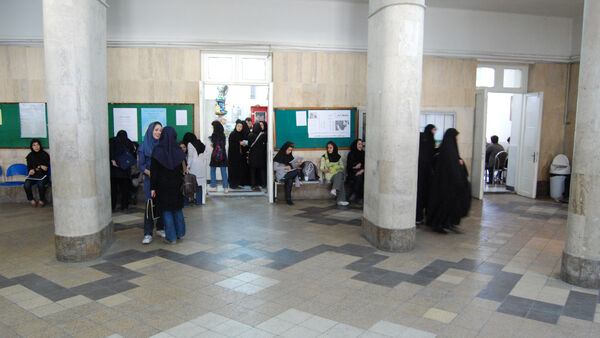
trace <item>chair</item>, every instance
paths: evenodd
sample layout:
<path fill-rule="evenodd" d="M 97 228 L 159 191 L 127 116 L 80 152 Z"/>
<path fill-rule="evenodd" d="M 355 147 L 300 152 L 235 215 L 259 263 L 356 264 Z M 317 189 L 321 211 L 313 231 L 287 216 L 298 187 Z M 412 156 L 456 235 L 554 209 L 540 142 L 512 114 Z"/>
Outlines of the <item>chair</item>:
<path fill-rule="evenodd" d="M 27 176 L 28 174 L 27 166 L 24 164 L 12 164 L 6 171 L 6 179 L 7 179 L 12 176 Z M 0 186 L 18 186 L 24 184 L 24 181 L 6 181 L 8 182 L 0 183 Z"/>
<path fill-rule="evenodd" d="M 504 184 L 506 175 L 505 176 L 506 170 L 506 166 L 508 153 L 505 151 L 501 151 L 496 154 L 494 162 L 493 171 L 493 181 L 494 185 L 498 183 L 500 184 Z"/>

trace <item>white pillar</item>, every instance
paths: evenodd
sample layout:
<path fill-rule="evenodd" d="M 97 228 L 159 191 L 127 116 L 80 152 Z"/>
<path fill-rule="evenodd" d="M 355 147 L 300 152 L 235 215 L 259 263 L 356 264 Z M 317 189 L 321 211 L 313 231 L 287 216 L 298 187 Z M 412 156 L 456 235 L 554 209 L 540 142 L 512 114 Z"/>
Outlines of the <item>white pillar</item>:
<path fill-rule="evenodd" d="M 416 196 L 417 184 L 419 119 L 422 83 L 423 40 L 425 0 L 396 1 L 390 0 L 370 0 L 369 7 L 368 40 L 368 65 L 367 92 L 368 108 L 364 210 L 362 229 L 366 238 L 379 249 L 391 251 L 406 251 L 413 249 L 415 238 Z"/>
<path fill-rule="evenodd" d="M 562 258 L 561 276 L 564 281 L 587 288 L 600 288 L 600 159 L 598 155 L 600 127 L 600 64 L 600 7 L 600 1 L 592 0 L 586 0 L 584 9 L 579 78 L 572 176 L 571 175 L 567 236 Z"/>
<path fill-rule="evenodd" d="M 43 0 L 44 46 L 48 111 L 49 136 L 51 155 L 56 254 L 60 261 L 80 261 L 98 258 L 111 243 L 113 231 L 111 217 L 108 139 L 106 52 L 106 3 L 100 0 Z"/>

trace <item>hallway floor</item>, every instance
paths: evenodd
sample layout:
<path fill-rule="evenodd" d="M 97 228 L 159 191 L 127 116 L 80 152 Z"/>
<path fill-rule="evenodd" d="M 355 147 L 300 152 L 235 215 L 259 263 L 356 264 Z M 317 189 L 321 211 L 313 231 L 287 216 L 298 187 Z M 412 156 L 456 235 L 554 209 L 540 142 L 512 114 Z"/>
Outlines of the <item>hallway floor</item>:
<path fill-rule="evenodd" d="M 34 209 L 25 205 L 1 204 L 0 211 L 3 217 L 0 235 L 0 337 L 120 337 L 224 337 L 319 337 L 477 337 L 600 337 L 600 300 L 597 290 L 574 287 L 557 280 L 564 241 L 567 213 L 566 206 L 546 201 L 531 200 L 513 195 L 497 194 L 473 203 L 471 215 L 462 222 L 463 234 L 440 235 L 423 228 L 418 229 L 415 249 L 407 254 L 376 251 L 360 234 L 361 209 L 338 209 L 332 201 L 304 201 L 292 206 L 266 204 L 263 198 L 212 198 L 205 206 L 184 208 L 188 234 L 182 243 L 168 246 L 157 238 L 149 245 L 141 245 L 143 209 L 136 209 L 114 215 L 116 241 L 102 259 L 84 263 L 68 264 L 57 262 L 54 256 L 52 208 Z"/>

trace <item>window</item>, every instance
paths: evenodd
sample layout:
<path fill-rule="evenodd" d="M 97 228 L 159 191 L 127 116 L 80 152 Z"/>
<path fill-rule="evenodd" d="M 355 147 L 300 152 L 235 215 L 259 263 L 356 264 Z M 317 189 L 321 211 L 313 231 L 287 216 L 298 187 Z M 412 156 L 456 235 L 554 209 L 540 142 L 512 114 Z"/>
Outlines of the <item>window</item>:
<path fill-rule="evenodd" d="M 202 63 L 202 80 L 209 83 L 246 84 L 266 84 L 271 81 L 270 58 L 266 55 L 258 55 L 214 54 L 203 54 Z"/>
<path fill-rule="evenodd" d="M 519 69 L 504 69 L 503 78 L 503 86 L 506 88 L 521 88 L 522 71 Z"/>
<path fill-rule="evenodd" d="M 420 131 L 423 132 L 425 128 L 428 124 L 432 124 L 436 126 L 437 130 L 434 136 L 436 143 L 437 144 L 441 143 L 444 134 L 447 129 L 455 127 L 455 112 L 422 112 L 420 115 Z"/>
<path fill-rule="evenodd" d="M 477 68 L 476 77 L 476 87 L 494 87 L 495 85 L 495 69 L 490 67 L 479 67 Z"/>

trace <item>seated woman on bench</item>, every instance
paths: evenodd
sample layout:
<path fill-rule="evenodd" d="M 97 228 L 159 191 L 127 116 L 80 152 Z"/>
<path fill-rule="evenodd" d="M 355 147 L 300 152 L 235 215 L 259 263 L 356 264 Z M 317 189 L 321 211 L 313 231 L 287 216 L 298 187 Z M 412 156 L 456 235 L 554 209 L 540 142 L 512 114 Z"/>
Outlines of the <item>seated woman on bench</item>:
<path fill-rule="evenodd" d="M 338 146 L 332 141 L 327 142 L 327 152 L 321 157 L 320 168 L 327 182 L 331 182 L 332 186 L 331 194 L 337 197 L 337 205 L 346 206 L 349 204 L 346 200 L 346 194 L 344 184 L 345 181 L 343 161 L 341 161 L 341 157 L 338 152 Z"/>
<path fill-rule="evenodd" d="M 291 197 L 292 184 L 300 172 L 299 166 L 304 162 L 301 159 L 295 160 L 292 154 L 294 144 L 288 141 L 283 145 L 274 158 L 273 167 L 276 179 L 278 181 L 284 182 L 285 186 L 285 191 L 286 203 L 289 205 L 293 205 Z"/>

